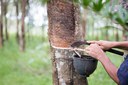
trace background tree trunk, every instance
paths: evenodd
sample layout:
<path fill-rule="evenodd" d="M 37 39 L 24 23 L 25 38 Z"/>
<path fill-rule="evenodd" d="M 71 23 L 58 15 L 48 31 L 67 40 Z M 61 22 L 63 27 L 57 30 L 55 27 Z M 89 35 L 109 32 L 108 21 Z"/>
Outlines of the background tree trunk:
<path fill-rule="evenodd" d="M 17 31 L 16 34 L 16 38 L 18 45 L 19 43 L 19 18 L 18 20 L 19 12 L 19 4 L 18 0 L 14 0 L 14 2 L 16 9 L 16 15 L 17 17 L 16 24 L 17 22 L 16 27 Z"/>
<path fill-rule="evenodd" d="M 3 46 L 3 0 L 1 0 L 1 10 L 0 23 L 0 48 L 4 47 Z"/>
<path fill-rule="evenodd" d="M 86 37 L 85 35 L 86 33 L 86 22 L 87 10 L 85 9 L 83 9 L 83 11 L 81 15 L 82 15 L 81 21 L 82 25 L 81 23 L 82 27 L 82 28 L 84 32 L 83 31 L 83 36 Z"/>
<path fill-rule="evenodd" d="M 49 28 L 49 38 L 51 46 L 52 52 L 52 56 L 53 74 L 53 85 L 87 85 L 87 79 L 83 77 L 82 77 L 74 71 L 72 56 L 73 58 L 73 52 L 72 52 L 68 50 L 57 49 L 53 48 L 53 46 L 62 47 L 70 47 L 71 43 L 72 43 L 77 40 L 82 40 L 84 39 L 83 32 L 84 32 L 82 28 L 79 28 L 79 11 L 79 7 L 78 6 L 74 6 L 73 2 L 70 0 L 50 0 L 48 3 L 48 10 Z"/>
<path fill-rule="evenodd" d="M 20 43 L 20 50 L 23 51 L 25 50 L 25 20 L 24 22 L 25 18 L 25 15 L 26 9 L 25 9 L 27 1 L 28 0 L 22 0 L 22 8 L 21 6 L 22 10 L 22 22 L 21 27 L 20 40 L 19 45 Z"/>
<path fill-rule="evenodd" d="M 105 40 L 109 40 L 109 36 L 108 29 L 105 29 Z"/>
<path fill-rule="evenodd" d="M 119 34 L 118 29 L 115 29 L 115 40 L 118 41 L 119 41 Z"/>
<path fill-rule="evenodd" d="M 6 14 L 7 14 L 8 6 L 9 1 L 7 0 L 5 0 L 3 4 L 4 6 L 3 5 L 4 9 L 3 7 L 4 11 L 3 9 L 4 13 L 4 21 L 5 33 L 5 40 L 8 40 L 8 25 L 7 27 L 8 24 Z"/>

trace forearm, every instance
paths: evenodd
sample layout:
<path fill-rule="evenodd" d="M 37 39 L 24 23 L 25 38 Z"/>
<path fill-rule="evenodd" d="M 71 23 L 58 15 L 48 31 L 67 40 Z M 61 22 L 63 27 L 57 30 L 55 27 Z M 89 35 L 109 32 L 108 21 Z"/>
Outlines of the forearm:
<path fill-rule="evenodd" d="M 112 42 L 111 46 L 112 44 L 112 47 L 121 49 L 128 50 L 128 41 L 123 41 L 121 42 Z"/>
<path fill-rule="evenodd" d="M 111 62 L 107 56 L 103 57 L 105 58 L 100 59 L 100 61 L 104 67 L 106 71 L 113 80 L 118 84 L 119 84 L 119 80 L 117 76 L 117 70 L 118 70 L 115 65 Z"/>

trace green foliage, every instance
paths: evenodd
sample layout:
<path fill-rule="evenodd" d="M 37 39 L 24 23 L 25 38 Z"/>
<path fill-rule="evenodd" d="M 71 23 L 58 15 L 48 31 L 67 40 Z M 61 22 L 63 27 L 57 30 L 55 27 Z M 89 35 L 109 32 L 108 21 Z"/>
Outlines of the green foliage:
<path fill-rule="evenodd" d="M 110 0 L 106 0 L 105 2 L 101 2 L 104 0 L 97 0 L 99 1 L 95 0 L 91 3 L 93 3 L 92 7 L 93 11 L 98 12 L 100 12 L 103 8 Z"/>
<path fill-rule="evenodd" d="M 128 20 L 128 15 L 127 17 L 128 13 L 125 9 L 121 8 L 123 9 L 120 8 L 118 12 L 116 12 L 116 16 L 117 16 L 115 19 L 119 24 L 124 25 L 126 24 Z"/>
<path fill-rule="evenodd" d="M 82 4 L 84 7 L 85 8 L 90 5 L 90 2 L 91 4 L 92 0 L 82 0 L 82 2 L 81 0 Z"/>
<path fill-rule="evenodd" d="M 85 8 L 91 10 L 96 13 L 100 14 L 101 16 L 106 17 L 109 19 L 113 20 L 114 21 L 118 24 L 124 28 L 124 30 L 128 30 L 128 25 L 127 27 L 128 23 L 128 18 L 127 14 L 128 16 L 128 11 L 121 6 L 123 5 L 119 5 L 119 3 L 115 2 L 114 0 L 114 2 L 109 0 L 105 0 L 103 3 L 103 0 L 73 0 L 78 3 Z M 119 8 L 115 8 L 115 5 L 116 7 L 118 3 L 118 7 Z"/>
<path fill-rule="evenodd" d="M 127 28 L 128 18 L 127 14 L 128 16 L 128 11 L 126 10 L 121 6 L 119 6 L 118 10 L 114 12 L 110 11 L 108 14 L 110 19 L 111 19 L 120 25 Z"/>
<path fill-rule="evenodd" d="M 93 0 L 72 0 L 76 3 L 78 3 L 85 8 L 87 8 L 90 4 L 92 1 Z"/>
<path fill-rule="evenodd" d="M 102 0 L 98 0 L 98 2 L 93 2 L 93 4 L 92 9 L 97 12 L 99 12 L 103 7 L 103 5 Z"/>
<path fill-rule="evenodd" d="M 97 12 L 101 11 L 102 9 L 105 5 L 106 4 L 111 0 L 106 0 L 105 2 L 101 2 L 104 0 L 74 0 L 75 2 L 80 3 L 80 6 L 81 4 L 84 8 L 88 8 L 88 7 L 94 11 Z"/>
<path fill-rule="evenodd" d="M 42 4 L 46 4 L 49 0 L 39 0 Z"/>

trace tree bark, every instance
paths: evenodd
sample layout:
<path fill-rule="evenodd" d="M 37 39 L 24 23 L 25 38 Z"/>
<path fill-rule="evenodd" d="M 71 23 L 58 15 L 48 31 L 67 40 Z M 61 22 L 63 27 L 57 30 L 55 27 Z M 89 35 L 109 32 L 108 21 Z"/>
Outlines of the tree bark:
<path fill-rule="evenodd" d="M 8 8 L 8 2 L 10 1 L 6 0 L 5 0 L 4 4 L 3 8 L 4 6 L 4 21 L 5 33 L 5 38 L 7 41 L 9 36 L 8 35 L 8 31 L 7 26 L 8 28 L 7 24 L 8 25 L 7 17 L 6 16 Z"/>
<path fill-rule="evenodd" d="M 1 10 L 0 23 L 0 48 L 4 47 L 3 46 L 3 0 L 1 0 Z"/>
<path fill-rule="evenodd" d="M 108 29 L 106 29 L 105 32 L 105 40 L 109 40 L 109 36 Z"/>
<path fill-rule="evenodd" d="M 79 8 L 78 6 L 73 4 L 72 0 L 50 0 L 48 3 L 48 12 L 49 28 L 48 32 L 49 36 L 49 40 L 51 45 L 52 54 L 52 58 L 53 74 L 53 85 L 88 85 L 87 80 L 86 78 L 81 76 L 75 72 L 73 65 L 73 52 L 68 50 L 58 49 L 54 48 L 53 46 L 59 47 L 61 48 L 66 47 L 70 47 L 71 43 L 78 40 L 83 40 L 84 38 L 83 33 L 83 29 L 81 28 L 79 28 L 79 24 L 80 20 L 79 15 Z"/>
<path fill-rule="evenodd" d="M 18 0 L 14 0 L 14 2 L 16 9 L 16 15 L 17 17 L 16 24 L 17 22 L 16 27 L 17 31 L 16 34 L 16 38 L 18 45 L 19 43 L 19 18 L 18 20 L 19 12 L 19 7 Z"/>
<path fill-rule="evenodd" d="M 20 50 L 23 51 L 25 50 L 25 21 L 24 23 L 25 18 L 25 14 L 26 10 L 25 9 L 27 0 L 22 0 L 22 8 L 21 6 L 22 10 L 22 18 L 21 22 L 22 20 L 21 29 L 20 40 L 19 45 L 20 43 Z"/>
<path fill-rule="evenodd" d="M 118 29 L 115 29 L 115 33 L 116 41 L 119 41 L 119 34 Z"/>
<path fill-rule="evenodd" d="M 82 22 L 81 26 L 82 25 L 83 32 L 83 36 L 86 37 L 85 35 L 86 33 L 86 20 L 87 10 L 85 9 L 83 9 L 83 11 L 81 15 L 82 15 L 81 24 Z"/>

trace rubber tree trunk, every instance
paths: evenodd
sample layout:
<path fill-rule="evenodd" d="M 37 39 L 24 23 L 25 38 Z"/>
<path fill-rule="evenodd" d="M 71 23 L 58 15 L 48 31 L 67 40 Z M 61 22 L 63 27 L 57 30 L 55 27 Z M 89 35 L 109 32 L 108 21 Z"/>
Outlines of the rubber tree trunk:
<path fill-rule="evenodd" d="M 109 40 L 109 36 L 108 29 L 105 29 L 105 40 Z"/>
<path fill-rule="evenodd" d="M 16 34 L 16 38 L 18 45 L 19 43 L 19 18 L 18 20 L 19 12 L 19 4 L 18 0 L 14 0 L 14 2 L 16 9 L 16 17 L 17 15 L 16 24 L 16 30 L 17 28 Z"/>
<path fill-rule="evenodd" d="M 115 35 L 116 41 L 119 41 L 119 34 L 118 29 L 115 29 Z"/>
<path fill-rule="evenodd" d="M 58 49 L 56 49 L 52 46 L 55 46 L 61 48 L 66 47 L 70 47 L 71 43 L 78 40 L 82 40 L 84 39 L 83 32 L 84 32 L 82 28 L 79 28 L 79 11 L 79 7 L 74 5 L 72 1 L 73 0 L 50 0 L 48 3 L 48 11 L 49 29 L 48 31 L 49 35 L 49 40 L 51 45 L 52 57 L 53 75 L 53 85 L 88 85 L 87 80 L 86 78 L 82 77 L 78 74 L 75 71 L 73 66 L 73 62 L 72 58 L 74 53 L 68 50 Z"/>
<path fill-rule="evenodd" d="M 81 21 L 82 25 L 81 23 L 82 27 L 82 28 L 84 32 L 83 31 L 83 36 L 86 37 L 85 35 L 86 33 L 86 20 L 87 10 L 85 9 L 83 9 Z"/>
<path fill-rule="evenodd" d="M 26 10 L 25 9 L 27 0 L 22 0 L 22 8 L 21 6 L 22 10 L 22 22 L 21 27 L 20 40 L 19 45 L 20 43 L 20 50 L 23 51 L 25 50 L 25 12 Z"/>
<path fill-rule="evenodd" d="M 4 20 L 5 32 L 5 40 L 8 40 L 9 36 L 8 35 L 8 28 L 7 30 L 8 26 L 8 21 L 6 16 L 8 8 L 8 5 L 9 1 L 7 0 L 5 0 L 4 5 Z"/>
<path fill-rule="evenodd" d="M 3 46 L 3 0 L 0 1 L 1 3 L 1 9 L 0 22 L 0 48 L 4 47 Z"/>

